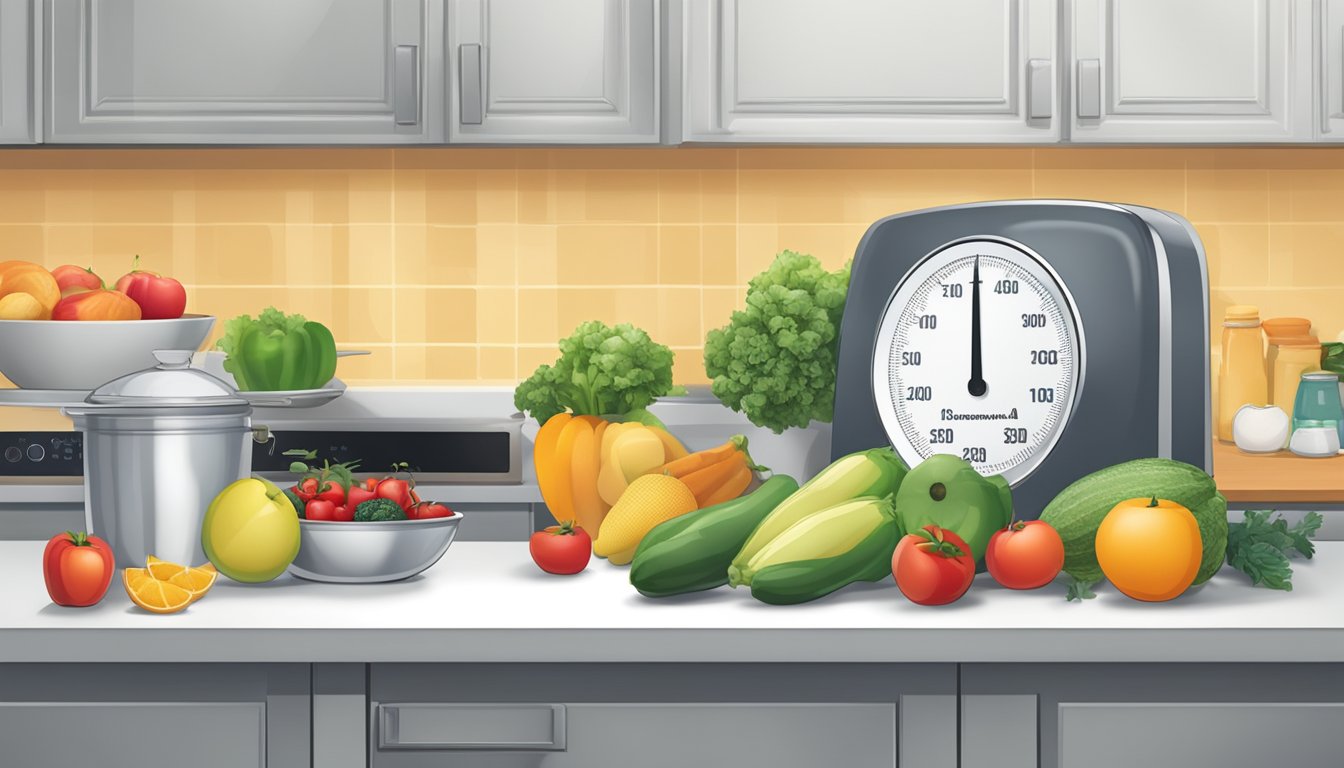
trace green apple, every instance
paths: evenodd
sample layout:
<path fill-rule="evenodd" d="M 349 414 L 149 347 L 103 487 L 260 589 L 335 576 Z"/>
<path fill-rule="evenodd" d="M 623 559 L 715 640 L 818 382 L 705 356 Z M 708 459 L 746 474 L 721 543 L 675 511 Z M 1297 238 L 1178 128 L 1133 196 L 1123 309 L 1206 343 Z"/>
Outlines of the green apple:
<path fill-rule="evenodd" d="M 982 563 L 990 537 L 1011 522 L 1012 503 L 1009 485 L 1001 476 L 983 477 L 967 462 L 953 455 L 938 454 L 928 458 L 910 471 L 897 492 L 896 509 L 903 530 L 908 534 L 930 524 L 953 531 L 967 543 L 978 566 Z"/>
<path fill-rule="evenodd" d="M 204 552 L 220 573 L 236 581 L 254 583 L 270 581 L 282 574 L 298 553 L 300 542 L 300 528 L 296 510 L 282 490 L 264 479 L 253 477 L 236 481 L 219 493 L 209 506 L 203 522 L 201 535 Z"/>

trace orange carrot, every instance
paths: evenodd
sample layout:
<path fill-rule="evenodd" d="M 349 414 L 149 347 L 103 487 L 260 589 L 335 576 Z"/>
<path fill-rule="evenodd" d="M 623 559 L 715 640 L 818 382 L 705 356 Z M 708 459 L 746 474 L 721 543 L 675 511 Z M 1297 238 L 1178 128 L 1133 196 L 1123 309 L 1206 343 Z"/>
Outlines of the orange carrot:
<path fill-rule="evenodd" d="M 717 447 L 696 452 L 666 464 L 657 471 L 661 474 L 667 474 L 673 477 L 682 478 L 695 472 L 723 461 L 736 454 L 745 456 L 747 441 L 744 435 L 736 435 L 727 442 Z"/>
<path fill-rule="evenodd" d="M 745 454 L 735 451 L 726 459 L 679 478 L 691 491 L 695 497 L 699 508 L 707 506 L 706 501 L 743 470 L 748 471 Z"/>
<path fill-rule="evenodd" d="M 717 489 L 712 492 L 699 503 L 700 509 L 725 502 L 740 497 L 752 481 L 753 473 L 751 468 L 743 464 L 728 480 Z"/>

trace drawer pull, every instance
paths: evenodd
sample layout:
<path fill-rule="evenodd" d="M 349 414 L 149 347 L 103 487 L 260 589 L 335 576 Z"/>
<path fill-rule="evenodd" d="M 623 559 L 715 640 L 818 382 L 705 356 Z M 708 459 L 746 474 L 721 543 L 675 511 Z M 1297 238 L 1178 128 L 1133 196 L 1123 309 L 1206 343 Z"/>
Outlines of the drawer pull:
<path fill-rule="evenodd" d="M 560 751 L 566 748 L 565 705 L 553 704 L 481 703 L 402 703 L 377 705 L 378 749 Z"/>

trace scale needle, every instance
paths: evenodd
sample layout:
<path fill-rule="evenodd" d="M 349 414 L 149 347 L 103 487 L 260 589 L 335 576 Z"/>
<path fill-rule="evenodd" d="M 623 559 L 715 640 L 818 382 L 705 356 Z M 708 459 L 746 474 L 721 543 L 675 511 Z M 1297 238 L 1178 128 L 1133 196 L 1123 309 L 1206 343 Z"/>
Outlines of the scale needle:
<path fill-rule="evenodd" d="M 972 284 L 971 319 L 971 376 L 968 382 L 968 392 L 975 397 L 982 397 L 987 392 L 987 385 L 983 377 L 980 307 L 980 295 L 979 256 L 977 255 L 974 263 Z"/>

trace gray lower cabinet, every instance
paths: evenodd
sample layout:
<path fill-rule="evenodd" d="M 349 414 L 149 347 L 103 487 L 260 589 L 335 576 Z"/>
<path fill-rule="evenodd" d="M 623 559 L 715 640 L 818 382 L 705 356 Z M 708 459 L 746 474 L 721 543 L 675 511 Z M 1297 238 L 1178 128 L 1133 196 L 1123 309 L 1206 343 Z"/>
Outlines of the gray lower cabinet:
<path fill-rule="evenodd" d="M 419 665 L 375 664 L 370 668 L 368 712 L 369 764 L 377 768 L 417 768 L 450 765 L 466 768 L 578 768 L 756 766 L 795 768 L 842 765 L 848 768 L 890 768 L 897 764 L 936 768 L 955 768 L 956 665 L 776 664 L 713 665 L 661 664 L 529 664 Z"/>
<path fill-rule="evenodd" d="M 974 664 L 961 666 L 961 747 L 963 768 L 1027 768 L 1190 768 L 1194 766 L 1337 766 L 1344 754 L 1344 665 L 1316 664 Z"/>
<path fill-rule="evenodd" d="M 0 144 L 13 144 L 32 143 L 36 138 L 33 121 L 33 104 L 34 82 L 32 61 L 33 19 L 33 0 L 0 0 Z"/>
<path fill-rule="evenodd" d="M 54 143 L 393 144 L 443 141 L 443 0 L 149 0 L 41 0 L 46 13 L 45 58 L 46 140 Z"/>
<path fill-rule="evenodd" d="M 193 768 L 306 768 L 310 767 L 311 699 L 310 666 L 305 664 L 0 664 L 0 765 L 30 768 L 65 768 L 78 765 L 97 765 L 101 768 L 147 768 L 151 766 L 189 765 Z"/>

